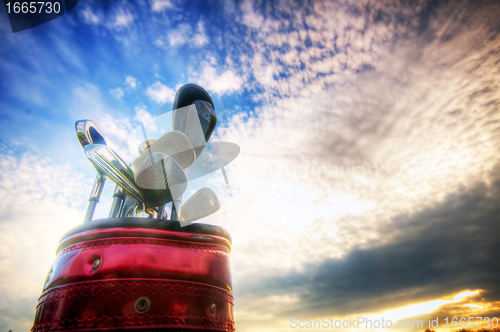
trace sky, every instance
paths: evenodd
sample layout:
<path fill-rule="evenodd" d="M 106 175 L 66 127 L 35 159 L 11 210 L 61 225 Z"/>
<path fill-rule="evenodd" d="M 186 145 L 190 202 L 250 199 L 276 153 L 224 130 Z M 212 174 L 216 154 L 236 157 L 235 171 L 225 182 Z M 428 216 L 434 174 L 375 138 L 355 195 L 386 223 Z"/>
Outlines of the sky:
<path fill-rule="evenodd" d="M 236 329 L 241 332 L 312 331 L 293 327 L 293 322 L 328 319 L 340 320 L 357 318 L 419 320 L 439 319 L 439 331 L 447 331 L 443 319 L 457 317 L 500 317 L 500 240 L 500 6 L 498 1 L 385 0 L 381 1 L 213 1 L 139 0 L 134 2 L 81 0 L 75 8 L 57 19 L 28 30 L 12 33 L 4 6 L 0 8 L 0 330 L 26 331 L 31 328 L 38 298 L 61 235 L 83 221 L 95 174 L 74 133 L 74 121 L 91 118 L 101 128 L 109 145 L 128 163 L 135 157 L 135 147 L 129 144 L 132 130 L 170 110 L 177 87 L 189 82 L 201 85 L 212 95 L 219 120 L 212 140 L 236 143 L 241 149 L 239 157 L 227 166 L 228 186 L 220 172 L 190 182 L 185 198 L 207 184 L 220 196 L 222 210 L 201 221 L 227 228 L 233 239 L 231 259 Z M 107 217 L 114 185 L 108 181 L 95 218 Z M 337 331 L 423 331 L 423 328 L 372 329 L 361 326 Z"/>

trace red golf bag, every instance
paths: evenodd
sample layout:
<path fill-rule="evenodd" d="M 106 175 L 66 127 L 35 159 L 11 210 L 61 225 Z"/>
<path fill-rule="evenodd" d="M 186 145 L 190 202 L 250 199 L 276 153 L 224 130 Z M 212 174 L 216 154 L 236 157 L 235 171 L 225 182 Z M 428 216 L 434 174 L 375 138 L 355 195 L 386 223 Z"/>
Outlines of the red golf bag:
<path fill-rule="evenodd" d="M 38 301 L 33 331 L 120 331 L 124 330 L 143 331 L 234 331 L 233 308 L 229 254 L 231 247 L 231 238 L 227 231 L 219 227 L 205 224 L 192 224 L 182 228 L 177 221 L 140 218 L 110 218 L 86 222 L 68 231 L 62 238 L 57 249 L 56 259 L 45 281 L 43 292 Z"/>

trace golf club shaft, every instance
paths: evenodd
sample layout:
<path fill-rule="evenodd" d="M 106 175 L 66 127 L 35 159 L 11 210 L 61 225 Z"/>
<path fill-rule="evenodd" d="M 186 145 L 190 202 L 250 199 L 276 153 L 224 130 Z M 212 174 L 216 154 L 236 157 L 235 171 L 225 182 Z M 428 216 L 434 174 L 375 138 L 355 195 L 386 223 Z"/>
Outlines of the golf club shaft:
<path fill-rule="evenodd" d="M 182 196 L 184 195 L 180 195 L 172 200 L 171 219 L 172 220 L 179 221 L 181 214 L 182 200 Z"/>
<path fill-rule="evenodd" d="M 109 218 L 115 218 L 119 216 L 120 210 L 125 197 L 125 194 L 123 190 L 117 185 L 116 186 L 115 191 L 113 195 L 113 200 L 109 215 Z"/>
<path fill-rule="evenodd" d="M 84 220 L 84 222 L 88 222 L 92 220 L 95 210 L 96 206 L 99 201 L 105 182 L 105 177 L 99 174 L 98 174 L 94 182 L 94 185 L 92 189 L 91 194 L 89 198 L 89 203 L 86 214 Z"/>
<path fill-rule="evenodd" d="M 166 204 L 163 204 L 158 207 L 157 219 L 164 219 L 163 216 L 165 213 L 165 208 Z"/>

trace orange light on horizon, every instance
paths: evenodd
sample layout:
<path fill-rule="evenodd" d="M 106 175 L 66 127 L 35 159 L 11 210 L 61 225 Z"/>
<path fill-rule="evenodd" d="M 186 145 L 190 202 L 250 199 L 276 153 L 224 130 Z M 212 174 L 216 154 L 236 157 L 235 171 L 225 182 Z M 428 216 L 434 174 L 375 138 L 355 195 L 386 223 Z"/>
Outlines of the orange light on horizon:
<path fill-rule="evenodd" d="M 464 291 L 454 296 L 453 299 L 445 300 L 447 299 L 441 299 L 420 303 L 415 304 L 408 306 L 383 312 L 381 315 L 385 318 L 393 320 L 397 320 L 409 317 L 411 317 L 433 312 L 444 305 L 453 303 L 457 303 L 462 301 L 466 298 L 480 293 L 483 290 L 476 290 L 474 291 Z M 466 304 L 472 307 L 480 307 L 480 306 L 473 304 Z"/>

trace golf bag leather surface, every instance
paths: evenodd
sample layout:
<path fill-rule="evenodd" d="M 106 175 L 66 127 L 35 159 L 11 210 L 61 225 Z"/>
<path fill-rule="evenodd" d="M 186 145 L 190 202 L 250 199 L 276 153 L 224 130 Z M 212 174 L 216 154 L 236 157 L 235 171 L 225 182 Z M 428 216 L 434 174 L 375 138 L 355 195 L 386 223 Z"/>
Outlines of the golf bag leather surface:
<path fill-rule="evenodd" d="M 97 330 L 114 331 L 130 330 L 137 331 L 234 331 L 232 290 L 229 255 L 231 247 L 231 237 L 223 228 L 205 224 L 192 224 L 182 228 L 176 221 L 140 218 L 107 218 L 84 223 L 67 232 L 62 238 L 57 249 L 56 257 L 44 285 L 43 292 L 38 301 L 33 331 L 93 331 Z"/>

